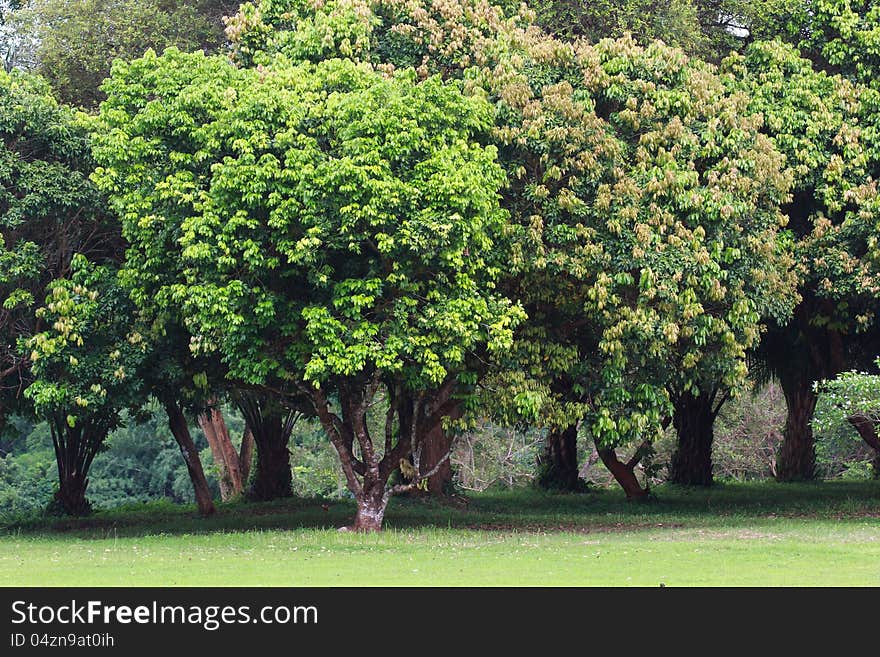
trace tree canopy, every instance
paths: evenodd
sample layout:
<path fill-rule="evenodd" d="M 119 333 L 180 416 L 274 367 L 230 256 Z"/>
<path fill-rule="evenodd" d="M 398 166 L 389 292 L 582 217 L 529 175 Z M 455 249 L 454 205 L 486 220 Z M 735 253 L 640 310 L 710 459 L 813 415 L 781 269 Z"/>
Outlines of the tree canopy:
<path fill-rule="evenodd" d="M 0 71 L 0 295 L 3 299 L 0 311 L 0 419 L 22 400 L 21 393 L 30 381 L 27 352 L 18 350 L 17 341 L 42 329 L 33 312 L 45 296 L 46 287 L 52 280 L 69 275 L 71 261 L 75 253 L 87 254 L 97 262 L 105 262 L 118 256 L 118 229 L 107 212 L 105 203 L 88 177 L 92 167 L 87 129 L 68 108 L 58 105 L 43 80 L 17 72 L 7 73 Z"/>

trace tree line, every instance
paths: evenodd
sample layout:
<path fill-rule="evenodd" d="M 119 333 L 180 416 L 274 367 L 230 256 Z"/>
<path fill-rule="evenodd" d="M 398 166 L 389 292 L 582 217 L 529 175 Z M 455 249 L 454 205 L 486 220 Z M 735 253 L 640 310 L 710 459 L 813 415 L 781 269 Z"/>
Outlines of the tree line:
<path fill-rule="evenodd" d="M 3 51 L 30 63 L 0 74 L 0 295 L 0 419 L 27 412 L 49 422 L 60 479 L 55 504 L 67 514 L 86 513 L 89 466 L 111 430 L 160 404 L 183 455 L 202 514 L 214 507 L 188 421 L 197 418 L 220 468 L 223 494 L 243 493 L 255 462 L 250 494 L 260 500 L 291 493 L 288 440 L 300 417 L 318 422 L 335 450 L 357 507 L 353 530 L 379 530 L 390 497 L 419 489 L 443 492 L 454 432 L 485 416 L 502 425 L 547 429 L 539 482 L 567 490 L 578 486 L 577 435 L 592 439 L 602 462 L 632 500 L 648 495 L 635 469 L 668 426 L 679 438 L 669 469 L 672 482 L 711 485 L 713 424 L 723 404 L 751 379 L 778 378 L 788 410 L 776 476 L 784 482 L 814 478 L 816 383 L 874 363 L 877 345 L 880 96 L 876 42 L 880 13 L 874 3 L 839 0 L 757 2 L 581 3 L 553 0 L 512 7 L 475 0 L 262 1 L 242 4 L 223 21 L 221 3 L 135 3 L 145 18 L 132 22 L 127 0 L 106 3 L 37 1 L 3 15 L 15 27 Z M 868 442 L 876 438 L 876 416 L 844 391 L 838 405 Z M 238 408 L 248 427 L 237 449 L 218 409 L 224 400 Z"/>

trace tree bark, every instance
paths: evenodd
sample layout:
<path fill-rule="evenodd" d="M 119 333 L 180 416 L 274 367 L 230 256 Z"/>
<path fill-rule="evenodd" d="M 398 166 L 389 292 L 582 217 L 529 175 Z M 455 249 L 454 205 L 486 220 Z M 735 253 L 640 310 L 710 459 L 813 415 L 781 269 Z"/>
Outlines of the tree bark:
<path fill-rule="evenodd" d="M 357 497 L 357 510 L 354 523 L 349 529 L 353 531 L 364 532 L 376 532 L 382 530 L 385 511 L 387 507 L 388 498 L 385 494 L 385 483 L 377 481 L 370 486 L 364 488 L 363 493 Z"/>
<path fill-rule="evenodd" d="M 63 513 L 70 516 L 84 516 L 91 513 L 91 506 L 85 495 L 88 484 L 88 479 L 83 472 L 74 472 L 59 473 L 59 487 L 54 496 L 54 501 Z"/>
<path fill-rule="evenodd" d="M 620 461 L 614 449 L 601 448 L 597 442 L 596 446 L 599 457 L 624 491 L 628 500 L 643 501 L 647 499 L 650 493 L 648 486 L 642 487 L 635 474 L 635 468 L 639 461 L 638 455 L 640 450 L 637 450 L 636 456 L 627 463 Z"/>
<path fill-rule="evenodd" d="M 198 416 L 198 423 L 205 435 L 210 447 L 213 458 L 219 470 L 220 480 L 221 500 L 226 501 L 242 494 L 244 490 L 244 484 L 239 457 L 233 445 L 226 425 L 221 412 L 217 408 L 212 408 Z"/>
<path fill-rule="evenodd" d="M 200 515 L 207 516 L 214 514 L 216 510 L 199 455 L 198 451 L 192 438 L 184 414 L 178 405 L 172 402 L 165 402 L 165 408 L 168 418 L 170 429 L 179 447 L 186 464 Z"/>
<path fill-rule="evenodd" d="M 811 378 L 800 376 L 781 377 L 780 382 L 787 404 L 787 414 L 782 443 L 777 456 L 777 480 L 783 482 L 811 480 L 815 478 L 815 446 L 811 423 L 817 401 L 817 397 L 813 390 Z"/>
<path fill-rule="evenodd" d="M 86 492 L 89 481 L 88 473 L 94 457 L 100 449 L 107 435 L 107 428 L 86 421 L 73 427 L 68 426 L 66 418 L 55 418 L 49 422 L 52 437 L 58 475 L 59 487 L 54 496 L 52 506 L 64 514 L 74 516 L 88 515 L 91 511 L 91 506 L 86 497 Z"/>
<path fill-rule="evenodd" d="M 273 426 L 271 430 L 263 432 L 253 432 L 257 448 L 257 457 L 256 472 L 249 493 L 250 498 L 262 501 L 292 497 L 292 476 L 290 464 L 290 453 L 288 449 L 289 432 L 284 435 Z"/>
<path fill-rule="evenodd" d="M 432 426 L 427 428 L 421 443 L 420 471 L 423 475 L 434 470 L 432 475 L 427 477 L 427 492 L 435 497 L 450 494 L 452 487 L 453 474 L 450 460 L 447 456 L 452 446 L 454 436 L 444 431 L 442 418 Z M 444 416 L 454 421 L 462 416 L 461 404 L 455 404 L 450 407 L 449 413 Z M 436 407 L 446 405 L 451 399 L 451 388 L 447 391 L 442 391 L 436 401 Z"/>
<path fill-rule="evenodd" d="M 249 426 L 246 425 L 242 438 L 239 455 L 239 459 L 242 481 L 245 482 L 249 481 L 252 464 L 255 445 L 253 434 Z"/>
<path fill-rule="evenodd" d="M 713 484 L 712 459 L 713 428 L 716 411 L 713 407 L 715 399 L 715 393 L 702 393 L 697 396 L 685 392 L 677 401 L 673 418 L 673 422 L 678 438 L 677 448 L 671 459 L 669 478 L 673 483 L 690 486 L 709 486 Z"/>
<path fill-rule="evenodd" d="M 577 437 L 578 429 L 576 424 L 560 430 L 554 429 L 548 430 L 543 451 L 538 460 L 538 474 L 535 481 L 537 486 L 546 490 L 575 491 L 579 490 L 583 487 L 579 477 L 579 472 L 577 454 Z"/>
<path fill-rule="evenodd" d="M 236 403 L 246 420 L 249 433 L 256 447 L 257 455 L 256 472 L 247 495 L 252 499 L 263 501 L 284 498 L 292 496 L 292 478 L 288 445 L 298 414 L 286 409 L 274 400 L 248 393 L 238 393 L 235 398 Z"/>

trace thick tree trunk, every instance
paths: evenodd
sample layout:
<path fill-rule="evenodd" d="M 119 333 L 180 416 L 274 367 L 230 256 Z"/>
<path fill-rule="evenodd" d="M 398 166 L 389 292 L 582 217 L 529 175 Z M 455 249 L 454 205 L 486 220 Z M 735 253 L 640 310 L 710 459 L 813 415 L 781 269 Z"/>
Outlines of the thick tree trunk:
<path fill-rule="evenodd" d="M 54 495 L 54 502 L 64 514 L 71 516 L 85 516 L 91 512 L 91 506 L 85 496 L 88 484 L 88 479 L 83 472 L 71 472 L 59 473 L 59 488 Z"/>
<path fill-rule="evenodd" d="M 669 478 L 673 483 L 691 486 L 709 486 L 713 484 L 712 461 L 713 426 L 715 417 L 714 405 L 714 395 L 704 393 L 697 396 L 686 393 L 678 399 L 673 417 L 673 422 L 678 438 L 677 448 L 671 459 Z"/>
<path fill-rule="evenodd" d="M 427 491 L 430 495 L 437 496 L 447 495 L 451 492 L 453 483 L 453 474 L 450 460 L 447 456 L 452 446 L 454 436 L 444 430 L 442 421 L 429 428 L 421 442 L 420 470 L 423 475 L 436 469 L 435 473 L 427 477 Z M 453 420 L 459 419 L 462 414 L 461 406 L 456 404 L 447 417 Z M 440 403 L 444 403 L 448 400 L 444 399 Z"/>
<path fill-rule="evenodd" d="M 242 494 L 244 490 L 244 481 L 242 477 L 239 455 L 232 444 L 228 429 L 221 413 L 218 409 L 213 408 L 198 416 L 198 423 L 205 435 L 210 447 L 213 459 L 219 470 L 221 500 L 226 501 Z"/>
<path fill-rule="evenodd" d="M 783 434 L 784 438 L 777 456 L 776 474 L 777 480 L 783 482 L 811 480 L 815 478 L 815 446 L 811 423 L 817 401 L 817 397 L 812 388 L 812 381 L 805 377 L 783 377 L 780 382 L 787 402 L 787 416 Z"/>
<path fill-rule="evenodd" d="M 635 468 L 639 462 L 638 453 L 627 463 L 620 461 L 614 449 L 602 448 L 596 443 L 597 454 L 603 463 L 624 491 L 628 500 L 641 501 L 648 499 L 650 489 L 646 486 L 642 487 L 635 474 Z"/>
<path fill-rule="evenodd" d="M 165 406 L 171 432 L 177 443 L 186 464 L 200 515 L 205 516 L 212 515 L 216 511 L 208 484 L 199 455 L 198 451 L 192 438 L 184 415 L 178 404 L 167 402 Z"/>
<path fill-rule="evenodd" d="M 72 427 L 68 426 L 66 419 L 57 418 L 49 423 L 52 437 L 58 475 L 59 487 L 54 496 L 51 507 L 64 514 L 74 516 L 82 516 L 91 513 L 91 506 L 86 497 L 86 491 L 89 483 L 88 474 L 92 462 L 107 435 L 106 429 L 86 423 Z"/>
<path fill-rule="evenodd" d="M 290 455 L 286 439 L 282 440 L 272 435 L 272 439 L 257 441 L 257 460 L 255 476 L 250 489 L 249 495 L 254 499 L 262 501 L 284 498 L 292 496 L 292 477 L 290 463 Z"/>
<path fill-rule="evenodd" d="M 543 451 L 538 460 L 538 474 L 535 481 L 537 486 L 546 490 L 576 491 L 582 488 L 579 476 L 577 453 L 577 425 L 572 425 L 562 430 L 552 429 L 548 431 Z"/>
<path fill-rule="evenodd" d="M 257 456 L 256 472 L 247 495 L 252 499 L 263 501 L 284 498 L 292 496 L 292 478 L 288 445 L 290 437 L 298 415 L 285 408 L 272 399 L 245 393 L 241 393 L 236 396 L 236 404 L 244 416 L 248 427 L 248 432 L 256 446 Z"/>
<path fill-rule="evenodd" d="M 388 500 L 385 494 L 385 485 L 381 482 L 376 482 L 368 487 L 365 486 L 363 493 L 357 497 L 357 510 L 354 523 L 349 529 L 353 531 L 364 532 L 374 532 L 381 531 Z"/>
<path fill-rule="evenodd" d="M 787 329 L 780 333 L 768 332 L 769 343 L 763 348 L 779 379 L 787 404 L 787 414 L 782 443 L 777 454 L 776 465 L 776 478 L 780 482 L 813 480 L 816 476 L 815 445 L 811 424 L 817 400 L 812 388 L 815 381 L 832 378 L 849 367 L 861 365 L 856 353 L 845 346 L 843 334 L 829 327 L 831 323 L 818 327 L 812 321 L 816 316 L 833 317 L 837 311 L 832 301 L 808 296 L 796 309 L 794 316 Z"/>

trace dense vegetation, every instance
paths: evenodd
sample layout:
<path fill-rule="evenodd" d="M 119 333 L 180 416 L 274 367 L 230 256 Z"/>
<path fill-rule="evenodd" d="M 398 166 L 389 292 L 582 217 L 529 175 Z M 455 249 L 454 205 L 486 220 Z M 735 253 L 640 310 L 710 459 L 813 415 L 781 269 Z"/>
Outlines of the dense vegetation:
<path fill-rule="evenodd" d="M 215 513 L 215 498 L 265 501 L 293 496 L 349 496 L 357 503 L 353 530 L 379 530 L 391 497 L 525 484 L 562 491 L 617 481 L 628 499 L 644 500 L 660 482 L 709 487 L 718 479 L 775 478 L 783 482 L 880 474 L 880 393 L 875 360 L 880 352 L 880 133 L 880 12 L 872 1 L 816 0 L 577 3 L 557 0 L 495 6 L 479 0 L 259 0 L 232 7 L 216 0 L 161 2 L 0 2 L 0 225 L 0 510 L 17 515 L 45 507 L 70 516 L 137 500 L 195 501 L 202 516 Z"/>

